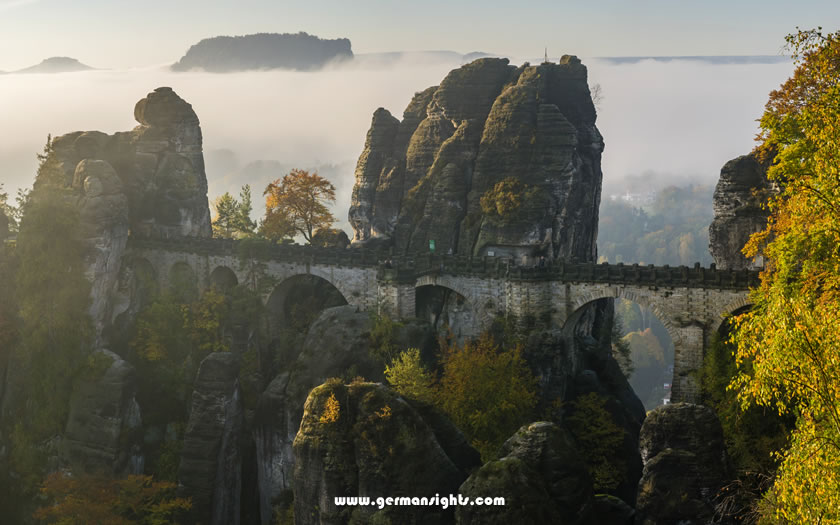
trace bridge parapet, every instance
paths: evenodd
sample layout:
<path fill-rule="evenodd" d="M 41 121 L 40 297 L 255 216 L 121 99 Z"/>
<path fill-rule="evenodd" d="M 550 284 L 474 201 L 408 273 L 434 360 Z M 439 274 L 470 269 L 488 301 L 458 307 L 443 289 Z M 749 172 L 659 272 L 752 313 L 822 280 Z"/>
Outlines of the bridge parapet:
<path fill-rule="evenodd" d="M 746 290 L 759 284 L 759 272 L 752 270 L 717 270 L 713 264 L 707 269 L 698 264 L 693 267 L 680 266 L 674 267 L 667 266 L 582 263 L 559 260 L 541 267 L 514 266 L 509 259 L 490 257 L 477 258 L 453 256 L 394 257 L 389 268 L 381 267 L 381 279 L 408 282 L 424 275 L 439 273 L 443 274 L 497 278 L 513 281 L 552 281 L 602 283 L 645 286 L 660 286 Z"/>
<path fill-rule="evenodd" d="M 328 248 L 294 245 L 285 245 L 259 241 L 187 237 L 179 238 L 157 238 L 143 237 L 133 234 L 129 241 L 132 247 L 213 255 L 220 255 L 346 267 L 378 267 L 379 280 L 408 283 L 428 274 L 443 274 L 503 279 L 511 281 L 550 281 L 604 283 L 627 285 L 746 290 L 759 284 L 759 270 L 718 270 L 714 264 L 706 268 L 697 263 L 692 267 L 653 266 L 560 261 L 548 262 L 542 267 L 516 265 L 511 259 L 499 257 L 477 257 L 450 255 L 409 255 L 393 256 L 386 250 Z"/>

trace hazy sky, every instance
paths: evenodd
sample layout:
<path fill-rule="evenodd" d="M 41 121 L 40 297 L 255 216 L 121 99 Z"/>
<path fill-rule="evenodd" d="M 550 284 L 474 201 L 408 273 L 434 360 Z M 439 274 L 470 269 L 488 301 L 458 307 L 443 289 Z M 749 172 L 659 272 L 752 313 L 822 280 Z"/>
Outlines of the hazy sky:
<path fill-rule="evenodd" d="M 410 1 L 366 0 L 319 0 L 297 1 L 265 0 L 145 0 L 141 2 L 120 0 L 0 0 L 0 70 L 13 70 L 29 66 L 49 56 L 70 56 L 96 67 L 135 67 L 174 62 L 193 44 L 204 37 L 262 32 L 307 32 L 324 37 L 349 37 L 356 53 L 402 50 L 449 49 L 462 52 L 481 51 L 523 57 L 539 57 L 546 45 L 553 57 L 566 53 L 588 56 L 778 54 L 785 35 L 798 27 L 828 26 L 840 20 L 840 2 L 833 0 L 632 0 L 599 0 L 591 3 L 578 0 L 539 0 L 519 2 L 508 0 L 432 0 Z"/>

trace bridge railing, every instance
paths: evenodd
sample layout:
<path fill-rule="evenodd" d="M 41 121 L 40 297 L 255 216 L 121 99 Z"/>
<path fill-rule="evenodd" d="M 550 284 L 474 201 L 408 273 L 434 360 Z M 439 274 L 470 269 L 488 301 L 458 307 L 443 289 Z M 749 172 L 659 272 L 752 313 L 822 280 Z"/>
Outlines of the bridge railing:
<path fill-rule="evenodd" d="M 697 263 L 692 267 L 680 266 L 676 267 L 647 265 L 602 264 L 564 261 L 548 261 L 542 266 L 526 266 L 516 265 L 513 260 L 499 257 L 479 257 L 426 255 L 417 257 L 395 257 L 390 262 L 391 268 L 386 268 L 382 273 L 382 278 L 397 280 L 411 280 L 423 275 L 436 274 L 461 275 L 529 281 L 547 280 L 567 282 L 584 282 L 686 287 L 747 289 L 759 285 L 759 272 L 748 270 L 718 270 L 713 263 L 708 269 Z"/>
<path fill-rule="evenodd" d="M 221 256 L 232 256 L 306 264 L 376 268 L 379 280 L 402 282 L 412 282 L 424 275 L 443 274 L 528 281 L 550 280 L 555 281 L 605 283 L 681 287 L 747 289 L 759 285 L 759 272 L 750 270 L 718 270 L 714 264 L 706 268 L 697 263 L 692 267 L 680 266 L 676 267 L 647 265 L 601 264 L 560 260 L 547 262 L 542 266 L 518 266 L 513 259 L 501 257 L 427 254 L 394 256 L 384 250 L 325 248 L 309 246 L 275 244 L 270 242 L 207 238 L 150 238 L 131 235 L 129 245 L 141 249 L 153 249 Z"/>

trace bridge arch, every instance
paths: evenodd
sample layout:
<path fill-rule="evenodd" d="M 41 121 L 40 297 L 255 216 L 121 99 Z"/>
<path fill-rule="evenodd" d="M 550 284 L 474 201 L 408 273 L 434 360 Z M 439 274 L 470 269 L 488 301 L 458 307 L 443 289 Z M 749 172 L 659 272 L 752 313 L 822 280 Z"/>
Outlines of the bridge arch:
<path fill-rule="evenodd" d="M 309 324 L 313 319 L 305 319 L 327 308 L 349 304 L 347 298 L 336 285 L 319 275 L 303 273 L 289 276 L 284 279 L 275 286 L 267 297 L 265 302 L 269 318 L 269 326 L 271 337 L 277 337 L 283 328 L 293 324 L 298 328 L 303 329 L 299 324 Z"/>
<path fill-rule="evenodd" d="M 416 315 L 421 316 L 426 308 L 432 306 L 423 302 L 435 299 L 424 292 L 426 290 L 430 291 L 435 289 L 448 290 L 457 294 L 455 298 L 455 312 L 458 317 L 456 321 L 459 329 L 455 335 L 461 338 L 477 336 L 485 329 L 489 327 L 492 321 L 492 316 L 481 304 L 472 289 L 454 277 L 446 275 L 426 275 L 419 278 L 414 284 L 415 300 L 415 309 Z M 441 307 L 447 306 L 442 304 Z"/>
<path fill-rule="evenodd" d="M 753 306 L 753 304 L 748 294 L 743 294 L 742 296 L 724 306 L 718 316 L 714 321 L 712 328 L 716 331 L 720 331 L 723 324 L 730 317 L 739 314 Z"/>
<path fill-rule="evenodd" d="M 583 307 L 600 299 L 611 299 L 622 298 L 636 303 L 652 311 L 659 320 L 665 327 L 675 347 L 679 345 L 682 339 L 680 331 L 673 323 L 666 310 L 661 305 L 645 296 L 625 287 L 606 287 L 577 296 L 572 302 L 572 313 L 568 316 L 563 325 L 563 331 L 574 327 L 584 309 Z"/>
<path fill-rule="evenodd" d="M 210 274 L 208 280 L 209 287 L 215 287 L 218 291 L 227 292 L 239 284 L 236 274 L 233 270 L 226 266 L 217 266 Z"/>
<path fill-rule="evenodd" d="M 195 271 L 191 265 L 183 261 L 176 261 L 170 268 L 168 273 L 167 286 L 168 290 L 184 302 L 189 302 L 198 299 L 199 295 L 199 282 Z"/>

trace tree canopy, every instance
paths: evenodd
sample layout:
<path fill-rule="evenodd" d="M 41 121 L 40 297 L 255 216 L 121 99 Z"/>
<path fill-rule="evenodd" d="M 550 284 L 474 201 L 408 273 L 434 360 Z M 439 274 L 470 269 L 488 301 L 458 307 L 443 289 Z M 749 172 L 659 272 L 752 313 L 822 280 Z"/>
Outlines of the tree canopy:
<path fill-rule="evenodd" d="M 763 253 L 767 262 L 759 288 L 752 292 L 753 309 L 735 320 L 737 329 L 734 337 L 739 373 L 732 384 L 744 406 L 763 405 L 797 418 L 788 449 L 780 453 L 781 465 L 773 488 L 768 495 L 778 520 L 800 523 L 840 523 L 840 32 L 825 35 L 819 30 L 799 31 L 787 39 L 798 65 L 793 76 L 772 94 L 761 119 L 758 152 L 774 162 L 767 175 L 779 184 L 780 192 L 770 200 L 771 217 L 765 230 L 754 235 L 743 251 L 748 257 Z"/>
<path fill-rule="evenodd" d="M 264 193 L 266 200 L 266 214 L 261 226 L 261 233 L 270 239 L 279 240 L 302 235 L 306 241 L 311 243 L 315 232 L 324 229 L 328 229 L 337 221 L 327 206 L 335 201 L 335 187 L 327 180 L 314 173 L 294 168 L 289 174 L 269 184 Z"/>
<path fill-rule="evenodd" d="M 241 190 L 239 201 L 228 192 L 217 198 L 213 204 L 216 214 L 212 222 L 213 236 L 223 238 L 240 238 L 253 234 L 257 225 L 250 217 L 252 210 L 250 185 L 244 185 Z"/>

